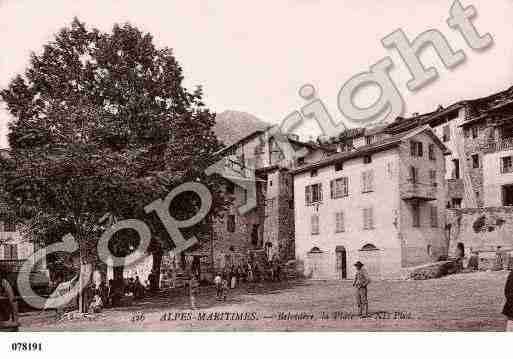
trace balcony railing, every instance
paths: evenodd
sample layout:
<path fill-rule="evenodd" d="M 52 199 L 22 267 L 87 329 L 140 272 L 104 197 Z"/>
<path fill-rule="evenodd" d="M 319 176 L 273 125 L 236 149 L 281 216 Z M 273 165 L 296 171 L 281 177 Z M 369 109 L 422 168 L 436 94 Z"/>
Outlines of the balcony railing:
<path fill-rule="evenodd" d="M 20 271 L 25 261 L 23 260 L 0 260 L 0 269 L 7 272 L 16 272 Z"/>
<path fill-rule="evenodd" d="M 410 180 L 401 185 L 400 189 L 401 195 L 402 200 L 414 200 L 431 201 L 436 200 L 437 195 L 438 191 L 436 183 L 432 183 L 428 184 L 423 183 L 413 182 Z"/>
<path fill-rule="evenodd" d="M 498 152 L 506 150 L 510 150 L 513 149 L 513 138 L 503 138 L 503 139 L 496 140 L 498 141 L 488 143 L 487 147 L 485 148 L 485 152 L 488 153 Z"/>

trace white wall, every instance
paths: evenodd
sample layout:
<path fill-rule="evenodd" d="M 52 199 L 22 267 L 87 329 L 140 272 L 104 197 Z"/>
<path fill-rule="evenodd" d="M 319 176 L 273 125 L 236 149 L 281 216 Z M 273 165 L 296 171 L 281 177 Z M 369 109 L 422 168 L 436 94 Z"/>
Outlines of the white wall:
<path fill-rule="evenodd" d="M 397 239 L 397 230 L 394 224 L 399 206 L 398 168 L 399 158 L 397 149 L 393 149 L 372 155 L 372 164 L 363 164 L 363 157 L 348 160 L 344 164 L 344 170 L 335 173 L 334 165 L 319 169 L 317 177 L 310 177 L 310 171 L 295 175 L 294 184 L 296 259 L 304 261 L 308 272 L 307 253 L 314 247 L 318 247 L 326 253 L 325 267 L 329 278 L 337 279 L 335 246 L 345 246 L 347 253 L 347 269 L 349 279 L 354 273 L 353 263 L 360 259 L 362 253 L 358 251 L 366 244 L 373 244 L 381 250 L 382 261 L 386 262 L 383 268 L 390 272 L 396 271 L 400 265 L 400 243 Z M 305 206 L 305 185 L 322 182 L 323 190 L 323 202 L 318 206 Z M 336 199 L 330 199 L 330 181 L 343 176 L 349 177 L 349 196 Z M 370 193 L 361 193 L 361 172 L 369 169 L 374 169 L 374 191 Z M 363 230 L 363 207 L 374 207 L 374 230 Z M 335 212 L 344 211 L 345 233 L 335 233 Z M 311 235 L 310 219 L 312 214 L 318 214 L 320 218 L 320 235 Z"/>
<path fill-rule="evenodd" d="M 513 150 L 508 150 L 492 153 L 484 154 L 483 159 L 483 177 L 484 199 L 484 206 L 487 207 L 502 206 L 502 185 L 513 184 L 513 173 L 501 173 L 501 157 L 513 156 Z"/>

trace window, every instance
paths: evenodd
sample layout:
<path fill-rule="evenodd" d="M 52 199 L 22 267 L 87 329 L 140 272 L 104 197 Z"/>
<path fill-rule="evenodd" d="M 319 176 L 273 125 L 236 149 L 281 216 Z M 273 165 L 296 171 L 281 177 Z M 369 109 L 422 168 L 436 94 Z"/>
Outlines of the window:
<path fill-rule="evenodd" d="M 431 227 L 435 228 L 438 227 L 438 218 L 437 207 L 433 205 L 430 208 L 430 219 Z"/>
<path fill-rule="evenodd" d="M 319 216 L 317 215 L 312 215 L 311 218 L 311 234 L 314 235 L 318 235 L 319 233 Z"/>
<path fill-rule="evenodd" d="M 343 163 L 341 162 L 339 162 L 335 164 L 335 170 L 336 172 L 344 170 L 343 169 Z"/>
<path fill-rule="evenodd" d="M 368 164 L 372 163 L 372 157 L 370 155 L 366 155 L 363 160 L 364 164 Z"/>
<path fill-rule="evenodd" d="M 437 175 L 436 170 L 430 170 L 429 173 L 430 181 L 432 186 L 437 186 L 437 178 L 436 180 Z"/>
<path fill-rule="evenodd" d="M 379 250 L 375 245 L 371 244 L 366 244 L 359 250 L 362 251 L 375 251 Z"/>
<path fill-rule="evenodd" d="M 475 154 L 471 156 L 472 162 L 472 168 L 479 168 L 480 164 L 479 166 L 479 155 L 477 154 Z"/>
<path fill-rule="evenodd" d="M 409 182 L 414 184 L 418 183 L 419 177 L 419 172 L 418 168 L 414 167 L 415 166 L 410 166 L 409 169 Z"/>
<path fill-rule="evenodd" d="M 372 192 L 373 190 L 373 170 L 369 170 L 362 172 L 362 193 Z"/>
<path fill-rule="evenodd" d="M 435 153 L 435 148 L 434 144 L 429 144 L 428 147 L 428 152 L 429 160 L 436 160 Z"/>
<path fill-rule="evenodd" d="M 231 233 L 235 232 L 235 215 L 229 215 L 227 219 L 227 231 Z"/>
<path fill-rule="evenodd" d="M 272 215 L 272 214 L 274 210 L 275 202 L 275 198 L 270 198 L 265 201 L 265 215 L 266 217 Z"/>
<path fill-rule="evenodd" d="M 234 194 L 235 190 L 235 185 L 234 183 L 229 181 L 226 186 L 226 192 L 229 194 Z"/>
<path fill-rule="evenodd" d="M 422 142 L 414 141 L 410 141 L 410 153 L 412 157 L 423 157 L 423 146 Z"/>
<path fill-rule="evenodd" d="M 314 203 L 317 203 L 322 201 L 322 184 L 318 183 L 320 184 L 316 184 L 310 185 L 305 187 L 305 201 L 306 205 L 310 205 Z"/>
<path fill-rule="evenodd" d="M 418 203 L 412 203 L 412 223 L 413 227 L 420 227 L 420 207 Z"/>
<path fill-rule="evenodd" d="M 454 159 L 452 160 L 453 164 L 453 168 L 452 179 L 460 179 L 460 174 L 459 159 Z"/>
<path fill-rule="evenodd" d="M 472 138 L 474 138 L 474 139 L 478 137 L 479 131 L 479 130 L 478 126 L 474 126 L 471 128 Z"/>
<path fill-rule="evenodd" d="M 348 196 L 348 177 L 341 177 L 343 178 L 336 179 L 331 181 L 330 184 L 331 194 L 331 198 L 334 199 Z"/>
<path fill-rule="evenodd" d="M 312 177 L 316 177 L 318 175 L 318 171 L 317 170 L 313 170 L 310 172 L 310 176 Z"/>
<path fill-rule="evenodd" d="M 451 126 L 447 125 L 443 127 L 443 142 L 448 142 L 450 139 L 450 133 L 451 135 L 450 127 Z"/>
<path fill-rule="evenodd" d="M 453 198 L 452 201 L 452 208 L 461 208 L 462 204 L 462 199 L 460 198 Z"/>
<path fill-rule="evenodd" d="M 4 259 L 7 260 L 18 260 L 18 253 L 17 249 L 18 249 L 16 244 L 5 244 L 4 247 Z"/>
<path fill-rule="evenodd" d="M 368 135 L 370 136 L 365 136 L 365 141 L 366 145 L 370 145 L 376 142 L 377 140 L 377 136 L 373 135 Z"/>
<path fill-rule="evenodd" d="M 298 165 L 301 166 L 305 164 L 305 159 L 304 157 L 300 157 L 299 159 L 298 157 Z"/>
<path fill-rule="evenodd" d="M 372 207 L 367 207 L 369 208 L 363 208 L 363 229 L 366 230 L 370 230 L 374 229 L 373 209 Z"/>
<path fill-rule="evenodd" d="M 513 172 L 513 163 L 512 156 L 508 156 L 506 157 L 502 157 L 501 160 L 501 173 L 508 173 Z"/>
<path fill-rule="evenodd" d="M 242 195 L 241 200 L 241 204 L 243 205 L 247 204 L 247 190 L 242 188 L 241 189 Z"/>
<path fill-rule="evenodd" d="M 336 233 L 344 232 L 345 231 L 344 222 L 344 217 L 343 212 L 337 212 L 336 214 L 335 212 L 336 229 Z"/>
<path fill-rule="evenodd" d="M 16 225 L 14 216 L 10 215 L 9 215 L 5 217 L 4 222 L 4 232 L 16 232 Z"/>

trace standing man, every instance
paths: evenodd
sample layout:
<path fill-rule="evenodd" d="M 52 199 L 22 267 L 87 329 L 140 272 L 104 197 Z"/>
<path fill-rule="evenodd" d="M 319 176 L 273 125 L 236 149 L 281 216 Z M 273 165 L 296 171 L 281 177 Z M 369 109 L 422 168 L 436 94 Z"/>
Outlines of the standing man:
<path fill-rule="evenodd" d="M 17 332 L 19 327 L 18 310 L 18 306 L 14 294 L 13 290 L 11 286 L 8 281 L 4 277 L 4 275 L 0 269 L 0 332 L 6 331 L 11 332 Z"/>
<path fill-rule="evenodd" d="M 506 299 L 506 303 L 503 309 L 503 313 L 507 318 L 507 324 L 506 331 L 513 332 L 513 270 L 511 270 L 508 276 L 505 287 L 504 291 Z"/>
<path fill-rule="evenodd" d="M 358 306 L 359 316 L 363 318 L 368 316 L 368 306 L 367 291 L 367 287 L 370 282 L 370 279 L 365 269 L 363 269 L 363 263 L 358 261 L 353 265 L 356 267 L 356 271 L 355 278 L 352 286 L 356 288 L 355 293 L 357 305 Z"/>

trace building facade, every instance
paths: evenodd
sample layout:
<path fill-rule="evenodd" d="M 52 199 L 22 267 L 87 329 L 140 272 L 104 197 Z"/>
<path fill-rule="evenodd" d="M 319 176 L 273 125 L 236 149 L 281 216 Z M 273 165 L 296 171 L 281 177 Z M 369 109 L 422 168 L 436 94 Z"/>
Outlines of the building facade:
<path fill-rule="evenodd" d="M 299 158 L 287 160 L 276 140 L 268 130 L 253 133 L 223 150 L 228 177 L 247 178 L 256 184 L 256 205 L 244 214 L 239 210 L 248 202 L 248 194 L 245 189 L 228 179 L 225 186 L 226 195 L 232 198 L 232 206 L 213 224 L 214 244 L 214 268 L 222 268 L 235 257 L 238 262 L 244 262 L 251 257 L 266 260 L 276 258 L 283 262 L 294 259 L 295 252 L 294 223 L 294 202 L 293 179 L 290 171 L 302 163 L 311 162 L 321 159 L 329 152 L 316 145 L 301 142 L 295 137 L 289 137 L 289 143 L 295 151 L 303 150 L 304 155 Z"/>
<path fill-rule="evenodd" d="M 420 128 L 400 134 L 391 135 L 383 131 L 373 134 L 374 138 L 361 141 L 359 137 L 352 141 L 354 150 L 341 152 L 323 160 L 300 167 L 293 171 L 294 179 L 295 235 L 296 258 L 300 263 L 304 275 L 313 279 L 338 279 L 351 278 L 355 271 L 353 265 L 357 260 L 362 261 L 373 278 L 389 278 L 400 277 L 404 268 L 430 262 L 447 253 L 447 242 L 444 236 L 446 194 L 445 181 L 446 170 L 444 156 L 450 155 L 450 151 L 434 134 L 428 125 Z"/>

